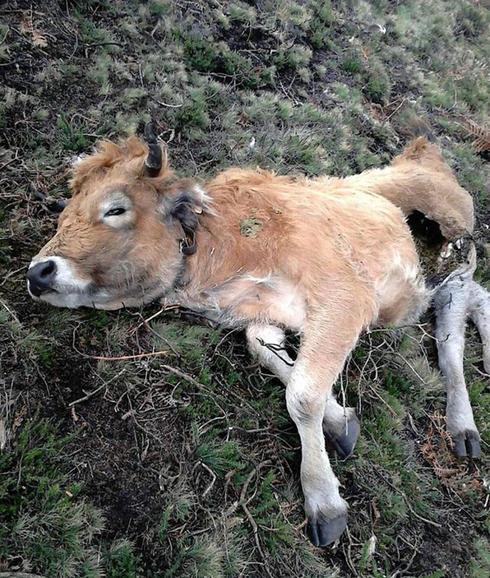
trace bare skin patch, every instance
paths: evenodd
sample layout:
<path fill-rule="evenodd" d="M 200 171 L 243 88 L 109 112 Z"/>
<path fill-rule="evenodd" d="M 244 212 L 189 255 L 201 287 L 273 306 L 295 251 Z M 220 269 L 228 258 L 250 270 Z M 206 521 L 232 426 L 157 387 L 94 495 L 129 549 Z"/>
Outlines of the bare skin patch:
<path fill-rule="evenodd" d="M 250 218 L 243 219 L 240 223 L 240 235 L 251 238 L 256 238 L 262 229 L 264 224 L 260 220 L 255 217 L 248 217 Z"/>

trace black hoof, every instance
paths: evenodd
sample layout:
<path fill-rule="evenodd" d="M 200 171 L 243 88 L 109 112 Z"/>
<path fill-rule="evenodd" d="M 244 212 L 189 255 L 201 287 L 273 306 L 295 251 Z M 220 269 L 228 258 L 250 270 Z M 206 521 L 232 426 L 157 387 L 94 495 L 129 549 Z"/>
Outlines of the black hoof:
<path fill-rule="evenodd" d="M 347 515 L 344 514 L 330 520 L 326 519 L 321 514 L 308 520 L 308 531 L 311 542 L 317 547 L 324 547 L 336 541 L 343 533 L 347 525 Z"/>
<path fill-rule="evenodd" d="M 343 432 L 340 436 L 334 434 L 326 429 L 324 431 L 325 435 L 341 459 L 345 459 L 352 455 L 358 439 L 360 431 L 360 425 L 358 417 L 354 416 L 349 419 Z"/>
<path fill-rule="evenodd" d="M 454 447 L 454 451 L 457 456 L 461 458 L 469 457 L 470 458 L 477 459 L 481 457 L 481 450 L 479 434 L 477 432 L 470 430 L 466 430 L 466 431 L 453 437 Z"/>

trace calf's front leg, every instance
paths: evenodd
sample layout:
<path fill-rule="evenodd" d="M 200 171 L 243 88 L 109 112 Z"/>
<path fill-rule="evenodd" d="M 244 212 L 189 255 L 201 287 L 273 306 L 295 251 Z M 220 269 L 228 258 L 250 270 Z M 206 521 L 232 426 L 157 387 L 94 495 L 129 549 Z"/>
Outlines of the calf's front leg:
<path fill-rule="evenodd" d="M 294 367 L 294 362 L 288 354 L 284 347 L 286 340 L 285 332 L 278 327 L 268 324 L 251 324 L 247 329 L 246 333 L 249 349 L 253 356 L 257 358 L 260 364 L 268 369 L 287 386 Z M 323 421 L 323 432 L 341 458 L 345 459 L 353 453 L 360 431 L 360 424 L 355 412 L 354 408 L 341 406 L 337 401 L 331 389 L 326 400 Z"/>
<path fill-rule="evenodd" d="M 339 492 L 339 483 L 332 470 L 325 447 L 323 436 L 323 424 L 325 409 L 334 384 L 345 362 L 347 356 L 355 344 L 361 331 L 366 325 L 366 317 L 359 304 L 342 301 L 337 295 L 337 300 L 325 304 L 321 311 L 310 314 L 310 318 L 304 329 L 304 334 L 297 360 L 291 373 L 286 390 L 286 400 L 289 413 L 296 425 L 300 437 L 302 453 L 301 470 L 301 480 L 305 501 L 305 508 L 311 540 L 317 546 L 326 546 L 340 537 L 347 525 L 347 504 Z"/>
<path fill-rule="evenodd" d="M 302 459 L 301 464 L 301 481 L 304 497 L 305 511 L 308 521 L 308 527 L 311 540 L 315 546 L 326 546 L 338 539 L 347 526 L 347 504 L 339 494 L 339 483 L 331 467 L 325 448 L 322 423 L 325 407 L 326 391 L 318 386 L 318 381 L 315 377 L 310 364 L 299 361 L 296 365 L 286 390 L 287 407 L 290 415 L 297 427 L 301 442 Z"/>

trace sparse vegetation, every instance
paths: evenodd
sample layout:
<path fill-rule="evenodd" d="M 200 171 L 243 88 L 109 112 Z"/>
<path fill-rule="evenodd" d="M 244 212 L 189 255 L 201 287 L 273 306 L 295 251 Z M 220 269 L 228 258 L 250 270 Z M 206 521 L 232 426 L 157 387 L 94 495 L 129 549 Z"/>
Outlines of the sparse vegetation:
<path fill-rule="evenodd" d="M 332 461 L 350 505 L 349 532 L 336 547 L 323 552 L 312 547 L 304 536 L 297 433 L 287 415 L 282 385 L 256 366 L 245 351 L 243 335 L 187 323 L 187 313 L 158 310 L 106 312 L 57 310 L 31 302 L 25 290 L 25 267 L 53 231 L 57 221 L 32 194 L 36 191 L 58 198 L 66 195 L 66 171 L 74 155 L 89 151 L 96 139 L 134 133 L 141 121 L 154 117 L 176 170 L 203 178 L 232 164 L 259 166 L 286 173 L 344 175 L 384 164 L 414 135 L 428 134 L 438 141 L 461 182 L 475 196 L 478 242 L 485 247 L 477 277 L 488 286 L 488 160 L 465 128 L 467 120 L 483 127 L 489 116 L 490 90 L 487 67 L 490 14 L 481 2 L 452 0 L 345 2 L 281 0 L 259 2 L 85 1 L 28 3 L 10 0 L 0 9 L 0 112 L 2 185 L 0 195 L 0 571 L 31 572 L 51 578 L 127 578 L 346 577 L 379 578 L 383 576 L 477 578 L 489 575 L 487 514 L 490 396 L 475 330 L 469 327 L 465 368 L 485 460 L 480 464 L 457 463 L 444 425 L 444 389 L 437 371 L 429 316 L 422 326 L 366 334 L 349 361 L 338 386 L 346 405 L 356 406 L 362 421 L 361 437 L 353 459 Z M 252 234 L 259 224 L 253 214 L 244 224 L 244 234 Z M 131 360 L 141 352 L 160 353 Z"/>

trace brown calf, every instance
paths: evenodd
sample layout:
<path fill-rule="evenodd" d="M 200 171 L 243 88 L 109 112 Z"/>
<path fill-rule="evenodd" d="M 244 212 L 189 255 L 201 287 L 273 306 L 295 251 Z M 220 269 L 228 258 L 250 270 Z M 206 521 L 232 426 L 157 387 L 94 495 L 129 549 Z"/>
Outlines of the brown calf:
<path fill-rule="evenodd" d="M 302 447 L 301 478 L 312 542 L 323 547 L 337 539 L 346 527 L 347 505 L 341 496 L 325 450 L 324 432 L 343 456 L 351 454 L 360 429 L 353 409 L 340 407 L 331 388 L 362 331 L 377 324 L 397 325 L 416 318 L 428 306 L 431 295 L 424 283 L 415 246 L 404 216 L 417 209 L 438 222 L 447 238 L 456 238 L 473 229 L 473 208 L 470 196 L 460 188 L 436 147 L 419 138 L 389 166 L 344 179 L 282 177 L 263 171 L 232 169 L 203 184 L 174 176 L 152 138 L 148 146 L 134 136 L 119 144 L 103 142 L 98 151 L 75 165 L 71 185 L 74 196 L 60 217 L 58 231 L 33 260 L 28 273 L 29 289 L 34 298 L 59 306 L 110 309 L 140 305 L 158 299 L 191 308 L 224 325 L 245 327 L 250 350 L 286 384 L 287 407 L 300 435 Z M 282 345 L 286 328 L 302 333 L 302 343 L 296 363 L 286 363 L 272 353 L 267 344 Z"/>

